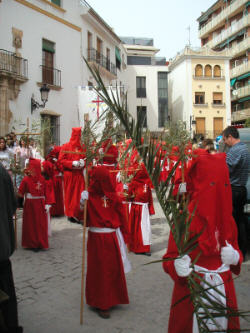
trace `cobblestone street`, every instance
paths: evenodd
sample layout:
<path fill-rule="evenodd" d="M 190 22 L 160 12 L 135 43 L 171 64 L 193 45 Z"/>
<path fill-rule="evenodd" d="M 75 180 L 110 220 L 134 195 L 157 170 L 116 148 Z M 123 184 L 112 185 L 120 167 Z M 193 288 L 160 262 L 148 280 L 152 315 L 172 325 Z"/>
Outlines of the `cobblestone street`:
<path fill-rule="evenodd" d="M 93 333 L 97 332 L 108 333 L 161 333 L 166 332 L 173 284 L 169 276 L 164 273 L 160 263 L 148 265 L 142 265 L 150 261 L 160 259 L 165 252 L 169 229 L 159 212 L 152 220 L 153 241 L 151 257 L 139 256 L 129 252 L 129 257 L 132 264 L 132 271 L 127 274 L 127 280 L 130 304 L 114 308 L 111 313 L 111 319 L 105 320 L 97 316 L 94 310 L 85 305 L 84 310 L 84 322 L 81 327 L 80 322 L 81 263 L 82 251 L 82 226 L 68 222 L 66 218 L 53 218 L 52 223 L 53 234 L 50 240 L 50 250 L 36 253 L 32 251 L 21 249 L 21 219 L 18 220 L 18 249 L 12 257 L 13 270 L 19 306 L 19 317 L 20 323 L 24 328 L 24 333 L 76 333 L 80 332 Z M 246 310 L 250 309 L 250 260 L 243 264 L 241 276 L 235 281 L 240 309 Z"/>

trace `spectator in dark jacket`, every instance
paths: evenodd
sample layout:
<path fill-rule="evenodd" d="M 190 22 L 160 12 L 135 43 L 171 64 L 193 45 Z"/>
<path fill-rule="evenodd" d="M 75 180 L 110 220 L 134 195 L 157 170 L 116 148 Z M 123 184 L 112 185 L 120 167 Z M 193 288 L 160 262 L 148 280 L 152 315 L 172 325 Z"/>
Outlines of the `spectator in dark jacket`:
<path fill-rule="evenodd" d="M 248 177 L 248 171 L 250 163 L 250 159 L 248 151 L 246 144 L 240 141 L 238 129 L 232 126 L 228 126 L 223 132 L 223 140 L 226 145 L 230 147 L 227 153 L 226 162 L 229 169 L 231 187 L 232 187 L 233 212 L 233 216 L 236 222 L 238 229 L 238 241 L 240 249 L 245 257 L 247 250 L 247 242 L 246 221 L 246 217 L 244 214 L 244 206 L 247 201 L 247 192 L 246 185 Z"/>
<path fill-rule="evenodd" d="M 13 222 L 13 214 L 15 213 L 17 206 L 16 198 L 14 192 L 12 181 L 7 171 L 0 164 L 0 213 L 1 211 L 0 220 L 0 290 L 4 292 L 8 296 L 8 300 L 2 303 L 0 308 L 2 319 L 0 322 L 0 332 L 13 333 L 22 333 L 22 327 L 18 326 L 17 301 L 16 297 L 10 258 L 14 251 L 15 247 L 15 240 Z"/>

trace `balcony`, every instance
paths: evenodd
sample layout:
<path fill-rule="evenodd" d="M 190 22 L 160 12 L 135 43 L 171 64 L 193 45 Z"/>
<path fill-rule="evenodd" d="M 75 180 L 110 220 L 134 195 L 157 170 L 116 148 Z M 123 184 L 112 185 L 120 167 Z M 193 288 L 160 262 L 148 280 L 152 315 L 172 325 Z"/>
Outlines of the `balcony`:
<path fill-rule="evenodd" d="M 235 1 L 229 6 L 222 10 L 218 15 L 213 18 L 202 27 L 199 31 L 199 38 L 202 38 L 210 32 L 220 26 L 218 25 L 224 24 L 224 21 L 229 17 L 235 14 L 244 4 L 248 2 L 248 0 L 239 0 Z"/>
<path fill-rule="evenodd" d="M 193 79 L 196 80 L 225 80 L 225 76 L 221 75 L 222 76 L 208 76 L 204 75 L 200 76 L 196 75 L 195 74 L 194 72 Z"/>
<path fill-rule="evenodd" d="M 16 56 L 16 54 L 2 49 L 0 49 L 0 75 L 3 76 L 14 79 L 20 82 L 24 82 L 28 80 L 28 60 L 20 57 Z"/>
<path fill-rule="evenodd" d="M 230 78 L 233 78 L 239 76 L 248 72 L 250 72 L 250 61 L 249 61 L 247 62 L 246 62 L 242 64 L 237 66 L 230 70 Z"/>
<path fill-rule="evenodd" d="M 250 117 L 250 108 L 246 108 L 248 109 L 244 109 L 237 111 L 232 112 L 231 117 L 231 121 L 234 122 L 241 121 L 246 119 Z"/>
<path fill-rule="evenodd" d="M 198 103 L 193 103 L 193 106 L 196 107 L 202 108 L 203 107 L 207 108 L 208 107 L 208 103 L 204 103 L 200 104 Z"/>
<path fill-rule="evenodd" d="M 245 16 L 234 24 L 230 26 L 230 27 L 226 29 L 221 33 L 211 40 L 206 44 L 205 45 L 211 48 L 213 48 L 217 45 L 224 41 L 228 38 L 234 34 L 238 32 L 245 27 L 249 26 L 250 24 L 250 15 L 246 15 L 248 16 Z"/>
<path fill-rule="evenodd" d="M 46 67 L 48 66 L 41 65 L 42 73 L 42 82 L 38 84 L 40 85 L 43 84 L 48 84 L 50 88 L 56 90 L 60 90 L 61 88 L 61 71 L 57 69 L 50 67 Z"/>
<path fill-rule="evenodd" d="M 87 57 L 88 61 L 90 64 L 91 65 L 97 66 L 101 73 L 102 74 L 112 79 L 116 78 L 117 73 L 116 66 L 112 63 L 111 63 L 110 59 L 106 57 L 95 49 L 93 48 L 89 48 L 91 49 L 87 49 Z"/>
<path fill-rule="evenodd" d="M 229 48 L 231 56 L 234 57 L 239 56 L 239 55 L 244 53 L 249 49 L 250 41 L 250 37 L 246 38 L 242 41 L 241 42 L 236 44 L 235 46 L 234 44 L 230 50 Z"/>
<path fill-rule="evenodd" d="M 222 102 L 220 103 L 214 101 L 214 102 L 211 103 L 211 106 L 214 108 L 225 108 L 226 106 L 226 104 Z"/>
<path fill-rule="evenodd" d="M 250 95 L 250 85 L 246 85 L 246 86 L 239 88 L 233 91 L 231 100 L 233 100 L 231 101 L 237 100 Z"/>

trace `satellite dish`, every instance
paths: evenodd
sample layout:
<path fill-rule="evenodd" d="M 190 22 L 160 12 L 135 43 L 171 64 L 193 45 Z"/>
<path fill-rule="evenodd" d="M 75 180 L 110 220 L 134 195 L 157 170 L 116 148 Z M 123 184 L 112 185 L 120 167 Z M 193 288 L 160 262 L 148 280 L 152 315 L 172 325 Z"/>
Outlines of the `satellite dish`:
<path fill-rule="evenodd" d="M 235 97 L 236 96 L 238 95 L 238 91 L 237 90 L 233 90 L 232 93 Z"/>

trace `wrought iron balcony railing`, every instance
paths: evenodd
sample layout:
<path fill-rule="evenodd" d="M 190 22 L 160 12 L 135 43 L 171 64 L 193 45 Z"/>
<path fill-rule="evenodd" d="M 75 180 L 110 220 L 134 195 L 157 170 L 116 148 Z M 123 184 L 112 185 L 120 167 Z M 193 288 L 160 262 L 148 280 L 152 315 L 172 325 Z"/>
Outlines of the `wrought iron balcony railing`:
<path fill-rule="evenodd" d="M 0 49 L 0 72 L 14 76 L 15 78 L 19 78 L 23 80 L 27 80 L 28 78 L 28 60 L 17 56 L 15 53 L 2 49 Z"/>
<path fill-rule="evenodd" d="M 51 67 L 47 67 L 47 66 L 42 65 L 40 66 L 42 69 L 42 83 L 44 83 L 55 86 L 60 87 L 61 87 L 61 71 L 57 69 Z"/>
<path fill-rule="evenodd" d="M 89 62 L 94 62 L 99 65 L 101 66 L 111 73 L 116 76 L 117 74 L 116 66 L 112 63 L 111 63 L 110 59 L 106 57 L 102 54 L 97 51 L 97 50 L 93 48 L 89 48 L 88 50 L 87 48 L 87 57 Z"/>

